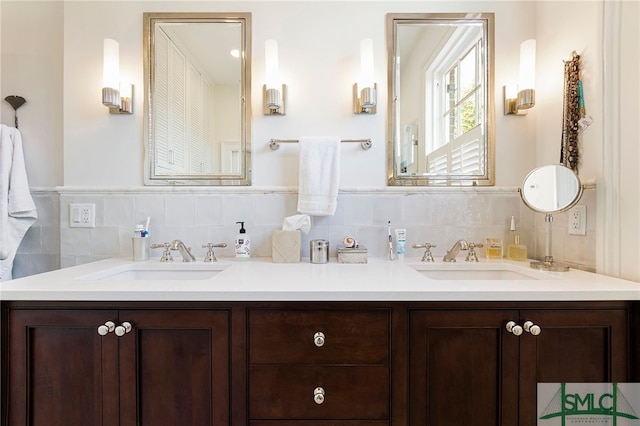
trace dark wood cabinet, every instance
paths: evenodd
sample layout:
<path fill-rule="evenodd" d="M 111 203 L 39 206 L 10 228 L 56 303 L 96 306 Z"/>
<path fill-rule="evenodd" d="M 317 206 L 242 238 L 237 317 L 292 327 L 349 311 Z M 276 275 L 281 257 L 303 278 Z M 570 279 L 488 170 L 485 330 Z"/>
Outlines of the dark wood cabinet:
<path fill-rule="evenodd" d="M 227 310 L 98 310 L 16 309 L 9 312 L 8 401 L 8 425 L 51 426 L 121 425 L 125 426 L 186 425 L 229 425 L 230 372 L 229 319 Z M 113 330 L 101 337 L 96 328 L 110 320 L 117 326 L 127 321 L 133 328 L 120 337 Z"/>
<path fill-rule="evenodd" d="M 409 401 L 409 416 L 411 425 L 487 426 L 492 425 L 517 425 L 518 363 L 518 337 L 508 334 L 503 325 L 518 316 L 518 310 L 417 310 L 410 312 Z"/>
<path fill-rule="evenodd" d="M 536 390 L 538 382 L 636 382 L 639 345 L 632 337 L 640 322 L 634 302 L 165 302 L 2 302 L 2 426 L 154 426 L 158 425 L 271 426 L 489 426 L 536 425 Z M 539 328 L 540 334 L 528 332 L 524 326 L 527 320 Z M 97 328 L 109 321 L 114 325 L 102 336 Z M 509 321 L 522 329 L 506 330 Z M 131 324 L 131 331 L 119 327 L 126 323 Z"/>
<path fill-rule="evenodd" d="M 521 322 L 532 321 L 542 327 L 539 335 L 533 336 L 525 332 L 520 337 L 520 349 L 519 426 L 536 426 L 536 388 L 538 382 L 554 383 L 565 382 L 626 382 L 631 381 L 629 340 L 631 335 L 629 327 L 629 311 L 625 309 L 577 309 L 552 309 L 522 310 L 520 314 Z"/>
<path fill-rule="evenodd" d="M 390 318 L 389 309 L 364 309 L 250 309 L 249 314 L 249 413 L 252 425 L 258 425 L 265 421 L 276 421 L 322 420 L 334 422 L 360 421 L 359 425 L 388 425 L 390 417 Z"/>
<path fill-rule="evenodd" d="M 629 359 L 629 321 L 627 309 L 568 309 L 485 309 L 417 310 L 409 312 L 410 338 L 409 410 L 410 425 L 509 425 L 532 426 L 536 424 L 536 391 L 538 382 L 624 382 L 630 379 Z M 527 320 L 540 327 L 540 333 L 535 335 L 522 328 L 513 333 L 504 326 L 511 321 L 521 328 Z"/>

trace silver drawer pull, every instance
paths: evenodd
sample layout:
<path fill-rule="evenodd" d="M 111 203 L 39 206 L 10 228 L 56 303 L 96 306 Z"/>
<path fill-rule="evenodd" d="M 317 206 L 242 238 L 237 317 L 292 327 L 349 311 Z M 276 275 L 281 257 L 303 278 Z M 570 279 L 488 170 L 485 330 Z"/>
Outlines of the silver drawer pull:
<path fill-rule="evenodd" d="M 314 402 L 319 405 L 324 403 L 325 399 L 325 392 L 323 388 L 321 387 L 316 387 L 314 390 Z"/>
<path fill-rule="evenodd" d="M 123 322 L 121 325 L 116 327 L 115 330 L 115 334 L 119 337 L 121 337 L 128 333 L 132 330 L 132 326 L 131 323 L 127 322 Z"/>
<path fill-rule="evenodd" d="M 323 332 L 319 331 L 314 334 L 314 342 L 315 346 L 320 347 L 322 347 L 325 343 L 325 335 Z"/>
<path fill-rule="evenodd" d="M 523 333 L 523 329 L 522 326 L 518 325 L 513 321 L 508 321 L 505 327 L 507 331 L 515 335 L 515 336 L 519 336 Z"/>
<path fill-rule="evenodd" d="M 115 328 L 115 323 L 111 321 L 108 321 L 103 324 L 105 325 L 100 325 L 97 330 L 97 331 L 100 336 L 104 336 L 108 334 L 109 332 L 113 332 Z"/>
<path fill-rule="evenodd" d="M 540 334 L 541 330 L 540 326 L 539 326 L 535 324 L 531 321 L 526 321 L 523 325 L 524 331 L 528 332 L 533 335 L 536 336 Z"/>

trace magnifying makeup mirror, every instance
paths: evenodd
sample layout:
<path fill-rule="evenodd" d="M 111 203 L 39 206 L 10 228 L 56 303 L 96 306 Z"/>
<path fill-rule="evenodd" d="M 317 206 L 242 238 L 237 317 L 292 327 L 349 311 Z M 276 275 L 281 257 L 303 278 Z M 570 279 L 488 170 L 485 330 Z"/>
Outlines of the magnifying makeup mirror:
<path fill-rule="evenodd" d="M 530 267 L 537 269 L 551 271 L 568 271 L 569 267 L 554 261 L 551 251 L 553 213 L 557 213 L 567 211 L 579 201 L 582 195 L 583 187 L 578 177 L 574 171 L 562 165 L 545 165 L 534 169 L 525 177 L 520 191 L 521 197 L 526 206 L 537 212 L 545 213 L 546 234 L 545 243 L 545 256 L 543 261 L 531 262 Z"/>

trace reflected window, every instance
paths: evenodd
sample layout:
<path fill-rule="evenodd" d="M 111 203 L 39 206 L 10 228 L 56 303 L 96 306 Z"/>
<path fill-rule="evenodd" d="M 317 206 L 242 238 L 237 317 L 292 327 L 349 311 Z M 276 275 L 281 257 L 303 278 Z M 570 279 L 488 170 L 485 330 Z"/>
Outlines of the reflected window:
<path fill-rule="evenodd" d="M 472 27 L 460 28 L 451 35 L 443 54 L 438 57 L 429 65 L 424 74 L 426 92 L 425 101 L 425 110 L 429 115 L 424 122 L 432 122 L 431 133 L 427 139 L 426 162 L 428 172 L 438 174 L 476 174 L 484 171 L 483 156 L 484 136 L 481 124 L 484 111 L 483 101 L 485 88 L 482 72 L 484 68 L 482 61 L 483 32 L 481 27 Z"/>

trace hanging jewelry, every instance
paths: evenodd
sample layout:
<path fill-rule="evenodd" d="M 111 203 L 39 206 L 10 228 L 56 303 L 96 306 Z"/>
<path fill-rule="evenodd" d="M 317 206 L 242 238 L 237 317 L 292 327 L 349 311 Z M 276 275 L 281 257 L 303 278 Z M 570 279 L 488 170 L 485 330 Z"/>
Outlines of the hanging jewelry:
<path fill-rule="evenodd" d="M 578 136 L 580 128 L 579 122 L 582 116 L 580 110 L 580 56 L 573 51 L 572 59 L 564 62 L 564 88 L 563 111 L 563 123 L 560 162 L 567 167 L 577 172 L 579 161 L 579 151 Z"/>

